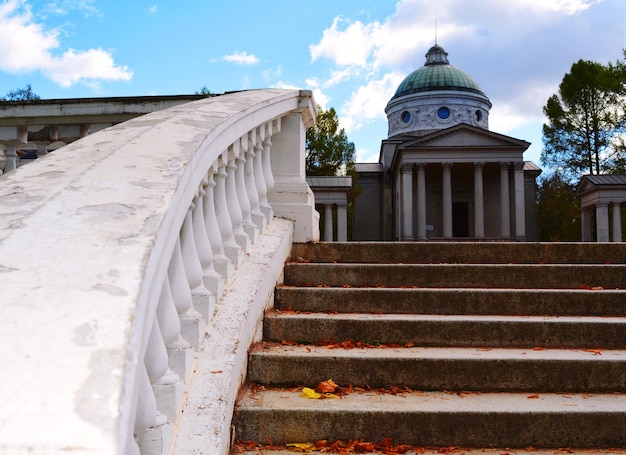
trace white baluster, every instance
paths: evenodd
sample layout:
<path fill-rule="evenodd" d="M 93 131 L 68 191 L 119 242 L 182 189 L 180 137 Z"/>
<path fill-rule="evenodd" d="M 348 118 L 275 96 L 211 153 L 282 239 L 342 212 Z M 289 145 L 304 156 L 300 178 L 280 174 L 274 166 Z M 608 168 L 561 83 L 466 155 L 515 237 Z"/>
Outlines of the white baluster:
<path fill-rule="evenodd" d="M 182 337 L 180 321 L 172 295 L 169 284 L 169 280 L 166 276 L 163 283 L 156 314 L 159 325 L 168 354 L 170 367 L 182 380 L 187 380 L 190 376 L 192 365 L 194 351 L 190 344 Z"/>
<path fill-rule="evenodd" d="M 250 248 L 250 240 L 243 228 L 243 217 L 237 193 L 236 177 L 237 165 L 236 160 L 239 150 L 239 142 L 229 148 L 228 158 L 228 162 L 226 166 L 227 173 L 226 184 L 226 194 L 227 206 L 230 214 L 235 240 L 241 248 L 244 256 Z"/>
<path fill-rule="evenodd" d="M 207 177 L 206 194 L 204 198 L 204 211 L 206 230 L 213 255 L 213 259 L 214 267 L 221 276 L 223 281 L 227 282 L 232 275 L 234 267 L 232 263 L 225 254 L 224 250 L 222 237 L 215 208 L 216 192 L 214 191 L 216 184 L 213 172 L 211 168 Z"/>
<path fill-rule="evenodd" d="M 243 259 L 243 253 L 240 246 L 236 242 L 226 196 L 226 179 L 228 175 L 225 164 L 221 158 L 218 171 L 215 175 L 216 186 L 215 187 L 215 211 L 222 239 L 222 243 L 225 254 L 229 259 L 235 268 L 238 268 Z"/>
<path fill-rule="evenodd" d="M 177 239 L 168 271 L 169 283 L 176 309 L 180 319 L 181 327 L 181 332 L 184 338 L 194 347 L 198 346 L 201 338 L 204 334 L 204 322 L 200 313 L 195 310 L 193 306 L 192 297 L 184 267 L 179 239 Z"/>
<path fill-rule="evenodd" d="M 0 176 L 2 176 L 4 172 L 7 160 L 5 154 L 5 150 L 1 149 L 0 149 Z"/>
<path fill-rule="evenodd" d="M 205 322 L 209 320 L 209 313 L 213 311 L 215 302 L 214 296 L 208 291 L 204 285 L 203 276 L 203 270 L 197 252 L 193 229 L 192 212 L 196 206 L 192 203 L 185 217 L 180 234 L 182 256 L 187 279 L 191 290 L 193 306 L 202 316 Z"/>
<path fill-rule="evenodd" d="M 159 325 L 158 321 L 155 317 L 144 358 L 146 368 L 155 396 L 158 410 L 170 420 L 174 421 L 178 414 L 182 402 L 183 388 L 183 383 L 179 376 L 170 369 L 168 363 L 168 355 Z"/>
<path fill-rule="evenodd" d="M 209 291 L 213 295 L 214 299 L 218 299 L 223 289 L 224 280 L 215 270 L 213 262 L 213 252 L 208 238 L 207 227 L 205 223 L 204 208 L 206 193 L 205 189 L 209 177 L 205 177 L 200 188 L 198 193 L 194 199 L 194 209 L 192 213 L 193 231 L 198 257 L 202 268 L 204 284 Z M 213 312 L 210 308 L 209 315 Z"/>
<path fill-rule="evenodd" d="M 244 170 L 246 188 L 250 202 L 251 214 L 251 218 L 259 231 L 263 233 L 266 223 L 266 219 L 260 209 L 259 201 L 259 197 L 255 181 L 254 164 L 255 160 L 262 158 L 255 155 L 254 147 L 257 139 L 256 134 L 248 133 L 249 138 L 246 150 L 245 151 L 246 160 Z"/>
<path fill-rule="evenodd" d="M 247 147 L 244 146 L 244 141 L 247 146 L 247 136 L 245 136 L 246 140 L 242 139 L 242 146 L 238 157 L 236 160 L 236 169 L 235 174 L 236 182 L 236 191 L 242 215 L 243 229 L 246 234 L 252 243 L 254 243 L 258 237 L 259 231 L 254 223 L 252 222 L 250 200 L 246 189 L 245 180 L 245 166 L 246 160 L 245 151 Z"/>
<path fill-rule="evenodd" d="M 261 157 L 263 166 L 263 176 L 265 180 L 265 198 L 263 199 L 263 203 L 265 208 L 265 212 L 267 212 L 267 219 L 270 220 L 274 217 L 274 211 L 271 206 L 267 200 L 267 195 L 274 187 L 274 176 L 272 173 L 272 166 L 270 162 L 270 151 L 272 147 L 272 141 L 269 136 L 265 136 L 265 138 L 263 141 L 263 153 Z"/>
<path fill-rule="evenodd" d="M 254 161 L 254 180 L 256 184 L 257 193 L 259 194 L 259 204 L 267 222 L 270 223 L 273 215 L 269 202 L 267 202 L 267 186 L 265 182 L 265 174 L 263 171 L 263 139 L 265 139 L 265 130 L 262 128 L 257 128 L 258 132 L 257 141 L 254 147 L 254 151 L 256 158 Z"/>
<path fill-rule="evenodd" d="M 168 447 L 171 440 L 171 425 L 168 424 L 167 417 L 158 411 L 156 400 L 144 363 L 140 361 L 138 375 L 139 384 L 138 391 L 137 413 L 135 420 L 135 424 L 134 433 L 142 455 L 162 455 Z"/>
<path fill-rule="evenodd" d="M 272 146 L 271 138 L 274 133 L 280 132 L 281 120 L 277 119 L 272 122 L 267 123 L 265 126 L 265 137 L 264 148 L 265 146 L 263 157 L 263 167 L 266 186 L 268 192 L 274 188 L 275 184 L 271 163 L 271 144 Z"/>

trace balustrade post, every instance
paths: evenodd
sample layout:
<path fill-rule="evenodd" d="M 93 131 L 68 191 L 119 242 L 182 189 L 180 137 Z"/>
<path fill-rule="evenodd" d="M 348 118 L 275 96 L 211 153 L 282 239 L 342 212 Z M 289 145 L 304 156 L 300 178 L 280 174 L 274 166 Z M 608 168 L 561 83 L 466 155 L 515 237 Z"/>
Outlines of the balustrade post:
<path fill-rule="evenodd" d="M 166 348 L 168 355 L 170 368 L 181 378 L 185 381 L 189 378 L 192 368 L 191 368 L 194 352 L 190 344 L 182 337 L 180 321 L 175 304 L 173 300 L 168 278 L 166 277 L 163 282 L 161 293 L 157 308 L 156 315 Z"/>
<path fill-rule="evenodd" d="M 4 174 L 7 161 L 5 154 L 5 149 L 3 148 L 0 148 L 0 176 L 2 176 Z M 0 146 L 1 147 L 1 143 Z"/>
<path fill-rule="evenodd" d="M 167 417 L 158 411 L 156 400 L 144 363 L 140 362 L 138 366 L 138 378 L 139 382 L 137 404 L 134 433 L 142 455 L 162 455 L 169 446 L 172 435 L 172 431 L 171 424 L 168 424 Z"/>
<path fill-rule="evenodd" d="M 171 421 L 175 420 L 182 402 L 183 386 L 181 378 L 169 368 L 168 355 L 159 324 L 155 317 L 144 357 L 145 366 L 154 392 L 158 411 L 163 414 Z"/>
<path fill-rule="evenodd" d="M 204 208 L 206 193 L 205 188 L 208 183 L 208 177 L 205 177 L 194 200 L 194 209 L 192 213 L 193 232 L 198 256 L 202 268 L 204 285 L 209 291 L 213 295 L 214 299 L 218 299 L 223 289 L 224 282 L 220 274 L 216 272 L 213 263 L 213 255 L 205 223 Z"/>
<path fill-rule="evenodd" d="M 185 270 L 181 251 L 180 240 L 177 239 L 168 270 L 169 283 L 176 309 L 180 319 L 182 335 L 194 348 L 198 346 L 201 338 L 205 332 L 203 319 L 201 314 L 194 309 L 191 292 Z"/>
<path fill-rule="evenodd" d="M 243 254 L 245 255 L 249 249 L 250 245 L 250 239 L 243 229 L 243 217 L 237 192 L 236 177 L 237 165 L 236 160 L 240 152 L 239 142 L 236 142 L 230 146 L 227 154 L 228 160 L 226 167 L 227 172 L 226 185 L 226 197 L 228 210 L 230 215 L 236 243 L 240 246 Z"/>
<path fill-rule="evenodd" d="M 252 221 L 251 214 L 251 206 L 245 183 L 245 169 L 247 142 L 248 136 L 246 135 L 240 139 L 241 144 L 238 156 L 235 161 L 236 165 L 235 176 L 235 183 L 238 200 L 242 215 L 243 229 L 245 233 L 249 238 L 251 243 L 255 243 L 259 235 L 259 231 L 256 226 Z"/>
<path fill-rule="evenodd" d="M 259 195 L 259 205 L 268 222 L 271 222 L 273 216 L 272 207 L 269 203 L 267 197 L 267 185 L 265 182 L 265 172 L 263 172 L 263 157 L 265 152 L 263 146 L 263 140 L 265 137 L 265 131 L 261 128 L 257 128 L 256 131 L 257 136 L 256 143 L 254 147 L 254 151 L 257 158 L 254 162 L 254 181 L 256 182 L 257 192 Z"/>
<path fill-rule="evenodd" d="M 269 212 L 267 219 L 271 220 L 274 215 L 274 212 L 267 199 L 267 195 L 274 187 L 274 177 L 272 174 L 272 165 L 270 161 L 270 157 L 272 148 L 272 127 L 271 123 L 267 123 L 265 131 L 265 137 L 263 140 L 263 153 L 261 156 L 261 166 L 263 169 L 263 178 L 265 181 L 265 196 L 263 200 L 267 205 Z"/>
<path fill-rule="evenodd" d="M 272 135 L 271 157 L 271 164 L 275 185 L 272 191 L 268 193 L 268 200 L 276 216 L 295 221 L 294 242 L 319 241 L 319 215 L 315 209 L 315 200 L 313 192 L 306 182 L 305 173 L 305 148 L 306 126 L 312 126 L 313 122 L 305 124 L 301 111 L 282 116 L 280 133 Z M 301 102 L 306 104 L 305 112 L 315 112 L 315 107 L 310 105 L 310 97 L 302 97 Z"/>
<path fill-rule="evenodd" d="M 206 194 L 204 198 L 204 210 L 206 231 L 213 255 L 213 261 L 215 270 L 220 274 L 223 282 L 227 282 L 232 275 L 234 267 L 233 264 L 225 254 L 220 226 L 218 222 L 218 217 L 216 213 L 216 193 L 214 189 L 216 186 L 213 170 L 211 168 L 207 176 Z M 220 291 L 216 296 L 222 295 Z"/>
<path fill-rule="evenodd" d="M 245 152 L 246 160 L 244 169 L 246 189 L 250 201 L 251 217 L 259 232 L 263 232 L 267 221 L 260 208 L 259 195 L 256 182 L 255 167 L 257 162 L 261 162 L 262 156 L 257 155 L 255 152 L 255 147 L 257 138 L 256 134 L 250 132 L 248 135 L 248 142 Z"/>
<path fill-rule="evenodd" d="M 196 206 L 192 203 L 190 208 L 187 212 L 180 234 L 181 248 L 183 262 L 189 286 L 191 290 L 193 306 L 202 316 L 205 322 L 209 320 L 209 315 L 213 310 L 215 299 L 213 295 L 208 291 L 204 285 L 204 279 L 202 266 L 199 259 L 193 229 L 192 212 Z"/>
<path fill-rule="evenodd" d="M 215 211 L 219 226 L 220 231 L 222 238 L 222 243 L 225 254 L 236 269 L 238 268 L 243 260 L 243 253 L 241 248 L 236 241 L 228 205 L 226 194 L 226 180 L 228 176 L 223 158 L 220 158 L 220 164 L 218 171 L 215 175 L 216 184 L 215 189 Z"/>

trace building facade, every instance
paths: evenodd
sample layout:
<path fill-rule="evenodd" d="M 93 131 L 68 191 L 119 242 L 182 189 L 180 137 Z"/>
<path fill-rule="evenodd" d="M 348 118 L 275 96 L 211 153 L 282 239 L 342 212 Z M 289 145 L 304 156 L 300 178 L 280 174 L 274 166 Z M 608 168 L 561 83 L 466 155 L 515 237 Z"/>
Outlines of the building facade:
<path fill-rule="evenodd" d="M 388 138 L 382 141 L 378 163 L 358 163 L 356 167 L 362 192 L 355 202 L 354 240 L 384 240 L 475 239 L 536 240 L 535 180 L 541 171 L 535 164 L 523 160 L 523 153 L 530 146 L 528 142 L 490 131 L 488 125 L 491 102 L 471 76 L 462 70 L 450 65 L 447 52 L 440 45 L 435 45 L 427 52 L 425 65 L 407 76 L 400 85 L 386 107 L 388 122 Z"/>

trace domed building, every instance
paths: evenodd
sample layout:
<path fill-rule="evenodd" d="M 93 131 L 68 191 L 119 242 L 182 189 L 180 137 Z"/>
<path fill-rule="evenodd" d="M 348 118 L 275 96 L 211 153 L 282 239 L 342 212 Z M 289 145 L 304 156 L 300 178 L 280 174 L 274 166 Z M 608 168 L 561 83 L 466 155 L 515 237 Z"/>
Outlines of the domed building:
<path fill-rule="evenodd" d="M 523 161 L 523 152 L 530 146 L 528 142 L 489 131 L 489 115 L 492 104 L 475 80 L 464 71 L 450 64 L 447 52 L 436 44 L 427 51 L 425 65 L 410 74 L 401 83 L 385 109 L 388 120 L 388 138 L 382 140 L 379 163 L 356 163 L 362 193 L 355 201 L 353 240 L 386 240 L 471 239 L 536 240 L 535 180 L 541 171 L 535 164 Z"/>

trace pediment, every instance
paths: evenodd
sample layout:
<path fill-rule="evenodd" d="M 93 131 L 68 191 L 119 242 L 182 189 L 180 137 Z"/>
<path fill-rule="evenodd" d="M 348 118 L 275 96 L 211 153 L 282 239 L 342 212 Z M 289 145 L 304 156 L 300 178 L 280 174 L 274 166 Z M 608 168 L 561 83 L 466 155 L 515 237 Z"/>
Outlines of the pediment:
<path fill-rule="evenodd" d="M 451 149 L 498 149 L 517 150 L 524 151 L 531 145 L 528 142 L 483 129 L 464 124 L 461 124 L 417 138 L 412 138 L 397 147 L 403 149 L 416 149 L 433 148 L 440 149 L 444 148 Z"/>

